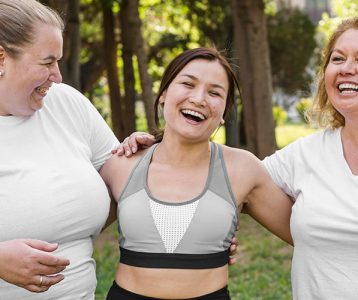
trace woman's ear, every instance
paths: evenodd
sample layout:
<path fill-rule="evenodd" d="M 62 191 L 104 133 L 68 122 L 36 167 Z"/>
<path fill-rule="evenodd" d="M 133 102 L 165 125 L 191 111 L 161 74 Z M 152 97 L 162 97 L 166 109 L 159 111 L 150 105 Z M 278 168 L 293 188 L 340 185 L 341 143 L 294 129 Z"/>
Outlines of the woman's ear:
<path fill-rule="evenodd" d="M 6 54 L 5 50 L 0 44 L 0 67 L 3 67 L 4 65 L 5 58 Z"/>
<path fill-rule="evenodd" d="M 223 119 L 221 119 L 220 124 L 220 125 L 224 125 L 225 124 L 225 120 Z"/>
<path fill-rule="evenodd" d="M 5 50 L 1 45 L 0 48 L 0 78 L 3 77 L 5 72 L 4 73 L 5 58 L 6 54 Z"/>
<path fill-rule="evenodd" d="M 159 99 L 159 104 L 160 102 L 161 106 L 164 106 L 166 94 L 166 91 L 164 91 L 161 95 Z"/>

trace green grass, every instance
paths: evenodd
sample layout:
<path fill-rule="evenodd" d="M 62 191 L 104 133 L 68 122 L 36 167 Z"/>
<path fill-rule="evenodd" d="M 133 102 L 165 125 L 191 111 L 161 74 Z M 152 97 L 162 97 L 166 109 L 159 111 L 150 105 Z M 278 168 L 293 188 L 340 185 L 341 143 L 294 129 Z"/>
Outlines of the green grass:
<path fill-rule="evenodd" d="M 286 244 L 274 236 L 246 215 L 241 215 L 240 228 L 237 234 L 239 243 L 238 252 L 238 261 L 235 265 L 230 267 L 230 276 L 229 289 L 233 300 L 285 300 L 291 299 L 290 272 L 290 267 L 292 252 L 292 247 Z M 96 292 L 96 300 L 104 300 L 107 292 L 112 284 L 119 256 L 118 253 L 118 237 L 117 228 L 115 223 L 102 233 L 95 243 L 95 247 L 94 256 L 97 262 L 97 272 L 98 284 Z M 277 143 L 280 148 L 300 137 L 311 133 L 315 130 L 304 125 L 294 124 L 287 124 L 276 128 L 276 135 Z M 213 138 L 213 140 L 222 144 L 225 140 L 224 128 L 220 128 Z"/>

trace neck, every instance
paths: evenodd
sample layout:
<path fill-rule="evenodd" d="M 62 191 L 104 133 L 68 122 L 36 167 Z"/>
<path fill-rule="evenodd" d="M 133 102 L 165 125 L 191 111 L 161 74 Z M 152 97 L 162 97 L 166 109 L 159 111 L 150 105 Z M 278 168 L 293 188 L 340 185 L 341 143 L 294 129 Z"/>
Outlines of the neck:
<path fill-rule="evenodd" d="M 346 124 L 342 129 L 342 137 L 343 141 L 349 141 L 354 144 L 357 145 L 357 150 L 358 148 L 358 123 L 346 122 Z"/>
<path fill-rule="evenodd" d="M 188 165 L 191 166 L 196 165 L 201 162 L 210 159 L 210 145 L 209 141 L 202 142 L 198 143 L 185 143 L 177 141 L 178 140 L 173 141 L 172 139 L 164 137 L 162 141 L 158 146 L 155 152 L 153 159 L 167 164 L 179 166 L 184 166 Z"/>

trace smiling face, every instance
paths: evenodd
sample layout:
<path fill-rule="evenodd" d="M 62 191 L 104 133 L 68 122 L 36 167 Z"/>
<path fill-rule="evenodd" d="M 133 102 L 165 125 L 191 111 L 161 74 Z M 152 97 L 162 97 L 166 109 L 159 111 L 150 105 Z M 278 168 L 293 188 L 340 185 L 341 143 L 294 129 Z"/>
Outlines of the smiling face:
<path fill-rule="evenodd" d="M 194 59 L 187 64 L 178 74 L 163 93 L 160 98 L 160 103 L 164 104 L 163 111 L 164 118 L 166 122 L 165 129 L 165 135 L 170 135 L 177 134 L 188 139 L 203 140 L 208 140 L 211 135 L 223 120 L 223 116 L 225 109 L 229 83 L 227 73 L 221 64 L 217 60 L 211 61 L 203 59 Z"/>
<path fill-rule="evenodd" d="M 8 55 L 4 49 L 0 46 L 0 64 L 4 74 L 0 81 L 1 87 L 1 98 L 6 100 L 0 103 L 0 115 L 4 115 L 27 116 L 31 115 L 36 111 L 42 108 L 45 95 L 53 82 L 60 83 L 62 79 L 58 66 L 58 61 L 62 56 L 62 50 L 63 42 L 61 30 L 55 26 L 43 24 L 38 24 L 36 28 L 34 35 L 36 37 L 32 44 L 23 48 L 22 53 L 19 57 L 12 57 Z"/>
<path fill-rule="evenodd" d="M 353 117 L 358 118 L 358 30 L 354 29 L 349 29 L 342 34 L 337 40 L 334 47 L 325 71 L 325 86 L 328 97 L 335 109 L 343 115 L 345 119 Z"/>

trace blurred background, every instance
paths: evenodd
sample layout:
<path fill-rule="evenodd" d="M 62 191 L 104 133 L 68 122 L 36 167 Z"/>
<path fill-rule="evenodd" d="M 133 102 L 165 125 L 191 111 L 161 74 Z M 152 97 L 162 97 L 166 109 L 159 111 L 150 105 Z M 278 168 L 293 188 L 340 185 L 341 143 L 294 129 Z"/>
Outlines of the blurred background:
<path fill-rule="evenodd" d="M 134 131 L 149 131 L 154 128 L 153 103 L 164 68 L 172 58 L 186 49 L 202 46 L 214 46 L 225 53 L 235 67 L 240 82 L 241 96 L 237 95 L 236 104 L 225 124 L 212 137 L 216 142 L 247 149 L 262 158 L 300 137 L 317 130 L 306 124 L 303 113 L 311 105 L 315 87 L 315 75 L 321 59 L 320 54 L 330 32 L 343 18 L 358 15 L 358 0 L 129 0 L 44 0 L 40 1 L 58 10 L 64 18 L 66 25 L 64 36 L 64 56 L 60 64 L 64 81 L 82 91 L 97 108 L 120 140 Z M 242 217 L 238 238 L 239 242 L 238 263 L 230 268 L 231 278 L 229 287 L 233 299 L 291 299 L 289 271 L 292 249 L 245 216 Z M 118 259 L 117 230 L 114 224 L 96 240 L 95 255 L 97 265 L 98 285 L 96 299 L 103 300 L 113 280 Z"/>

